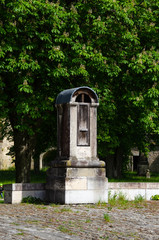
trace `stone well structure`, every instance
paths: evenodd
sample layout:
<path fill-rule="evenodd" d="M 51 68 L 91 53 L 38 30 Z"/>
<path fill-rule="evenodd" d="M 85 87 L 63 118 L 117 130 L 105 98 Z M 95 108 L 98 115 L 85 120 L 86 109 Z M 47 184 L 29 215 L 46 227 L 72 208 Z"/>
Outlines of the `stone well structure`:
<path fill-rule="evenodd" d="M 57 97 L 56 102 L 57 111 L 58 147 L 58 156 L 51 164 L 51 166 L 47 172 L 46 196 L 48 201 L 50 202 L 66 204 L 91 203 L 95 203 L 99 201 L 108 201 L 108 181 L 105 174 L 105 163 L 97 158 L 97 116 L 98 98 L 95 92 L 88 87 L 80 87 L 78 88 L 70 89 L 62 91 Z"/>

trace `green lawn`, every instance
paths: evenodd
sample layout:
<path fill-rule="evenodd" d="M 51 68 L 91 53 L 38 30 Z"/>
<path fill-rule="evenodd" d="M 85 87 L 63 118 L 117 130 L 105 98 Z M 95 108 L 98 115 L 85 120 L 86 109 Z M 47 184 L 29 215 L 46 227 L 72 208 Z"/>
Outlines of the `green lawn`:
<path fill-rule="evenodd" d="M 0 184 L 1 182 L 4 186 L 4 184 L 8 184 L 15 183 L 15 170 L 1 170 L 0 173 Z M 35 175 L 34 171 L 31 171 L 31 182 L 34 183 L 45 183 L 46 181 L 46 171 L 42 171 L 44 170 L 40 171 L 37 175 L 37 172 Z"/>
<path fill-rule="evenodd" d="M 127 172 L 126 174 L 125 172 L 122 179 L 108 179 L 109 182 L 159 182 L 159 174 L 151 174 L 151 178 L 149 179 L 148 179 L 145 177 L 139 176 L 138 177 L 136 172 Z M 15 170 L 1 170 L 0 173 L 0 183 L 4 184 L 8 184 L 15 183 Z M 45 170 L 41 170 L 38 174 L 35 174 L 34 171 L 31 171 L 31 183 L 45 183 L 46 181 L 46 172 Z"/>
<path fill-rule="evenodd" d="M 151 173 L 151 177 L 149 178 L 144 177 L 146 176 L 137 176 L 137 172 L 128 172 L 124 173 L 122 178 L 120 179 L 109 178 L 108 181 L 111 182 L 159 182 L 159 173 Z"/>

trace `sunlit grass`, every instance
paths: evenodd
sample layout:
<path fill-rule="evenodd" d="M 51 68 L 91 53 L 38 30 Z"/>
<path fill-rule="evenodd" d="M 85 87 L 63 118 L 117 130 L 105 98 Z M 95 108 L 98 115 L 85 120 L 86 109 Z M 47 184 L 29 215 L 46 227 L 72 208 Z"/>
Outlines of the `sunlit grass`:
<path fill-rule="evenodd" d="M 159 182 L 159 173 L 151 173 L 151 177 L 149 178 L 144 177 L 146 176 L 137 176 L 137 173 L 135 172 L 127 172 L 125 173 L 124 173 L 122 178 L 120 179 L 108 178 L 108 181 L 111 182 Z M 0 183 L 4 184 L 8 184 L 15 183 L 15 169 L 10 169 L 12 170 L 0 170 Z M 31 183 L 45 183 L 46 181 L 46 170 L 40 170 L 39 173 L 35 173 L 32 169 L 31 174 Z"/>
<path fill-rule="evenodd" d="M 146 206 L 146 201 L 143 196 L 139 195 L 136 196 L 134 200 L 130 201 L 127 199 L 126 195 L 122 194 L 121 192 L 117 194 L 118 193 L 116 193 L 112 195 L 111 196 L 111 192 L 109 190 L 108 197 L 108 210 L 112 210 L 113 207 L 116 207 L 120 209 L 125 209 L 133 207 L 137 208 L 141 208 L 145 206 Z"/>
<path fill-rule="evenodd" d="M 12 170 L 1 170 L 0 173 L 0 183 L 5 184 L 11 184 L 16 182 L 15 173 L 15 169 L 10 169 Z M 40 172 L 35 174 L 35 172 L 33 171 L 31 171 L 31 183 L 45 183 L 46 181 L 46 171 L 42 170 L 40 171 L 38 171 Z"/>
<path fill-rule="evenodd" d="M 159 173 L 151 173 L 151 177 L 150 178 L 146 178 L 146 176 L 139 176 L 138 177 L 137 172 L 125 172 L 123 175 L 123 177 L 119 179 L 109 178 L 108 181 L 111 182 L 159 182 Z"/>

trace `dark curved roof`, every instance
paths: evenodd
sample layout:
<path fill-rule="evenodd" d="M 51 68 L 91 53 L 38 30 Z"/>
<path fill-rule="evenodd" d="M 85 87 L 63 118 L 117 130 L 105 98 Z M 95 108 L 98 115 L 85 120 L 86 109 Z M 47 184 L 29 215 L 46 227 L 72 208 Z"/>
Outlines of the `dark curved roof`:
<path fill-rule="evenodd" d="M 98 97 L 96 93 L 90 88 L 86 86 L 81 86 L 83 87 L 74 88 L 65 90 L 59 93 L 59 94 L 56 99 L 56 104 L 70 103 L 68 102 L 70 102 L 73 95 L 76 91 L 80 90 L 84 89 L 83 90 L 87 89 L 93 93 L 94 97 L 94 98 L 98 104 Z"/>

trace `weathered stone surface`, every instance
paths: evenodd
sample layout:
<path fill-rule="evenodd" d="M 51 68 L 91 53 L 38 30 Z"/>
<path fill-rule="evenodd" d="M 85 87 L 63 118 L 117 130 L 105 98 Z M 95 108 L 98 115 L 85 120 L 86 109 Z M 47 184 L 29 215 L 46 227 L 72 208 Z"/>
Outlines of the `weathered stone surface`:
<path fill-rule="evenodd" d="M 148 153 L 148 160 L 149 164 L 150 172 L 158 172 L 159 174 L 159 146 L 155 148 L 155 150 Z"/>
<path fill-rule="evenodd" d="M 75 178 L 57 177 L 50 179 L 50 183 L 46 185 L 47 196 L 50 202 L 54 201 L 60 203 L 72 204 L 87 203 L 96 203 L 99 201 L 108 201 L 108 182 L 107 178 L 99 177 L 98 176 L 88 177 L 87 176 L 83 177 L 79 176 Z M 51 193 L 48 192 L 51 191 Z"/>
<path fill-rule="evenodd" d="M 88 179 L 87 177 L 88 189 L 91 190 L 102 190 L 107 191 L 108 189 L 108 182 L 107 178 L 97 177 L 93 178 L 89 177 Z"/>
<path fill-rule="evenodd" d="M 45 240 L 43 239 L 52 240 L 63 240 L 67 239 L 72 240 L 94 240 L 101 239 L 116 240 L 120 239 L 125 240 L 159 240 L 159 202 L 152 201 L 135 208 L 133 207 L 125 209 L 119 209 L 115 207 L 110 208 L 109 204 L 104 206 L 92 205 L 45 205 L 45 206 L 29 204 L 14 204 L 16 205 L 1 204 L 0 229 L 0 238 L 6 240 Z M 108 215 L 111 220 L 107 222 L 104 218 L 104 214 Z"/>
<path fill-rule="evenodd" d="M 50 168 L 47 172 L 47 183 L 46 185 L 48 201 L 68 204 L 77 203 L 95 203 L 101 200 L 106 201 L 108 200 L 107 180 L 105 175 L 105 163 L 101 161 L 97 158 L 97 114 L 98 98 L 92 89 L 85 87 L 81 87 L 79 88 L 65 90 L 59 94 L 56 100 L 57 111 L 58 113 L 57 119 L 58 123 L 58 156 L 55 161 L 52 162 Z"/>
<path fill-rule="evenodd" d="M 43 183 L 37 183 L 33 184 L 27 183 L 22 184 L 20 183 L 15 183 L 17 184 L 12 184 L 4 185 L 4 192 L 5 190 L 4 199 L 5 203 L 10 203 L 12 204 L 19 203 L 21 202 L 23 198 L 30 196 L 42 199 L 42 200 L 46 200 L 46 195 L 45 184 Z"/>
<path fill-rule="evenodd" d="M 25 191 L 30 190 L 28 191 L 35 190 L 45 190 L 45 183 L 13 183 L 15 184 L 10 184 L 4 185 L 4 190 L 16 191 L 20 191 L 24 190 Z"/>
<path fill-rule="evenodd" d="M 146 200 L 151 200 L 151 198 L 152 196 L 158 194 L 159 196 L 159 183 L 153 183 L 143 182 L 145 183 L 139 182 L 138 183 L 132 182 L 114 182 L 110 183 L 112 182 L 108 183 L 108 188 L 111 195 L 122 193 L 124 195 L 125 195 L 128 200 L 134 200 L 135 198 L 136 197 L 140 195 Z"/>
<path fill-rule="evenodd" d="M 69 190 L 87 190 L 87 178 L 79 178 L 73 179 L 74 178 L 69 178 L 67 179 L 66 177 L 66 191 Z"/>
<path fill-rule="evenodd" d="M 129 189 L 133 189 L 135 188 L 140 189 L 144 188 L 145 189 L 159 189 L 159 183 L 157 182 L 109 182 L 109 189 L 113 188 L 114 190 L 115 188 L 122 189 L 120 188 L 124 189 L 122 188 Z"/>
<path fill-rule="evenodd" d="M 68 204 L 72 204 L 95 203 L 100 202 L 98 201 L 104 202 L 108 202 L 108 197 L 107 190 L 95 190 L 97 189 L 90 190 L 86 189 L 88 190 L 73 190 L 65 191 L 65 203 Z"/>
<path fill-rule="evenodd" d="M 52 177 L 51 183 L 46 185 L 46 192 L 45 189 L 45 184 L 28 184 L 27 188 L 25 185 L 25 191 L 22 191 L 22 187 L 21 184 L 14 184 L 14 188 L 10 185 L 4 185 L 5 191 L 5 203 L 20 203 L 23 197 L 31 196 L 40 198 L 43 200 L 52 199 L 49 201 L 54 201 L 58 202 L 58 195 L 62 199 L 61 203 L 65 203 L 66 194 L 65 193 L 66 191 L 77 191 L 77 195 L 75 192 L 74 196 L 78 198 L 78 191 L 81 190 L 80 194 L 85 195 L 86 189 L 91 190 L 95 190 L 95 195 L 97 190 L 101 189 L 103 195 L 104 190 L 105 191 L 104 195 L 106 195 L 106 200 L 108 190 L 112 195 L 121 193 L 125 195 L 129 200 L 134 200 L 137 196 L 141 195 L 146 200 L 150 200 L 153 195 L 159 194 L 159 183 L 141 183 L 129 182 L 131 183 L 125 182 L 120 182 L 108 183 L 106 178 L 96 177 L 96 181 L 94 178 L 67 178 L 63 177 L 55 178 Z M 37 186 L 34 190 L 33 186 Z M 30 191 L 29 186 L 31 186 Z M 100 200 L 99 198 L 97 202 Z"/>
<path fill-rule="evenodd" d="M 6 154 L 8 153 L 11 146 L 13 146 L 13 142 L 8 141 L 6 137 L 2 140 L 0 140 L 0 170 L 8 169 L 10 167 L 14 167 L 15 165 L 16 164 L 12 163 L 12 159 L 13 160 L 11 156 Z M 1 136 L 1 132 L 0 133 Z M 1 131 L 1 128 L 0 130 Z"/>
<path fill-rule="evenodd" d="M 138 168 L 139 174 L 144 175 L 145 175 L 145 171 L 148 169 L 150 169 L 150 172 L 158 173 L 159 171 L 159 146 L 156 146 L 152 152 L 151 150 L 148 154 L 147 159 L 147 166 L 144 166 L 143 164 L 143 169 L 141 165 L 139 169 Z M 134 161 L 136 161 L 137 161 L 137 162 L 140 166 L 141 164 L 140 163 L 139 154 L 140 154 L 138 150 L 139 149 L 132 149 L 132 157 L 130 157 L 131 161 L 130 162 L 130 170 L 133 171 L 134 169 Z M 134 157 L 137 157 L 137 159 L 135 160 L 134 159 Z M 135 171 L 137 170 L 136 168 Z"/>

